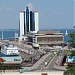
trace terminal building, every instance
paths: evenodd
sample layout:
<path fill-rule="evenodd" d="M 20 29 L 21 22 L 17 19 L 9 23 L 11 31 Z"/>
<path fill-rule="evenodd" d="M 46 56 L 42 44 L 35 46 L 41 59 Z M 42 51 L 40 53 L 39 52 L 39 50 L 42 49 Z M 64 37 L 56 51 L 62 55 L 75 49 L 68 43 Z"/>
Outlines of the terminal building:
<path fill-rule="evenodd" d="M 38 34 L 29 34 L 28 37 L 28 42 L 40 44 L 38 45 L 60 45 L 64 43 L 64 36 L 62 35 L 63 34 L 57 31 L 39 31 Z"/>

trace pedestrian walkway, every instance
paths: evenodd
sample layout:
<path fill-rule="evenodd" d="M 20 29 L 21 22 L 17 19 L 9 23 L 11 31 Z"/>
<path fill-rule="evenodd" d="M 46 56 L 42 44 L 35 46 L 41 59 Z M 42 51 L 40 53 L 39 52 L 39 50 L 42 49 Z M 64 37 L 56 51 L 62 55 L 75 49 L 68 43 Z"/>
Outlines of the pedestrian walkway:
<path fill-rule="evenodd" d="M 64 71 L 68 69 L 65 68 L 65 66 L 57 66 L 55 63 L 54 66 L 55 69 Z"/>

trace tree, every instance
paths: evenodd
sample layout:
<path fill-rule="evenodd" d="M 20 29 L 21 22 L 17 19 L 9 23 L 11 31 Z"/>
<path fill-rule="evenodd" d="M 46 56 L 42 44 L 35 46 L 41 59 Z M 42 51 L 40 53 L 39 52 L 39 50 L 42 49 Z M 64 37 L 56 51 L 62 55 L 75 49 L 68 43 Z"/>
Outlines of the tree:
<path fill-rule="evenodd" d="M 75 75 L 75 65 L 72 65 L 72 66 L 68 68 L 69 69 L 65 71 L 64 74 L 65 75 Z"/>
<path fill-rule="evenodd" d="M 69 35 L 71 39 L 67 42 L 69 42 L 69 46 L 73 47 L 74 49 L 75 47 L 75 33 L 70 33 Z"/>
<path fill-rule="evenodd" d="M 0 70 L 3 70 L 3 63 L 0 63 Z"/>
<path fill-rule="evenodd" d="M 75 56 L 75 51 L 73 50 L 72 49 L 70 57 L 71 56 Z"/>
<path fill-rule="evenodd" d="M 4 64 L 3 63 L 4 61 L 1 57 L 0 59 L 0 70 L 3 70 L 4 68 Z"/>

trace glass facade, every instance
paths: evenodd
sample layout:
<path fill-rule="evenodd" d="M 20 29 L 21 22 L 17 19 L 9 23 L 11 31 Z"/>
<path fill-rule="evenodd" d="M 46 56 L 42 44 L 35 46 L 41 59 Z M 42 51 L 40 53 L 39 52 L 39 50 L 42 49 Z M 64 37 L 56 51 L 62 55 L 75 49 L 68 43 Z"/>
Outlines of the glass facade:
<path fill-rule="evenodd" d="M 62 42 L 63 40 L 63 36 L 61 37 L 62 36 L 58 37 L 37 37 L 37 43 L 49 43 Z"/>
<path fill-rule="evenodd" d="M 30 31 L 35 31 L 35 21 L 34 16 L 34 12 L 30 11 Z"/>
<path fill-rule="evenodd" d="M 34 11 L 30 11 L 28 7 L 26 7 L 26 9 L 24 17 L 25 21 L 24 19 L 25 23 L 24 22 L 25 26 L 24 29 L 25 27 L 24 31 L 25 29 L 25 34 L 29 32 L 30 31 L 35 31 L 35 13 L 34 15 L 35 12 Z"/>
<path fill-rule="evenodd" d="M 21 24 L 19 29 L 20 29 L 20 31 L 22 31 L 20 35 L 22 36 L 22 35 L 24 36 L 28 34 L 28 32 L 30 32 L 30 31 L 37 31 L 37 29 L 36 29 L 37 27 L 36 26 L 38 26 L 36 24 L 37 22 L 38 17 L 35 17 L 35 16 L 38 16 L 35 14 L 37 12 L 33 11 L 32 10 L 30 11 L 29 7 L 26 7 L 26 10 L 25 11 L 24 10 L 22 14 L 20 12 L 21 18 L 20 18 Z M 35 19 L 36 18 L 36 19 Z M 24 20 L 24 21 L 23 20 Z M 35 22 L 36 22 L 36 23 Z M 36 26 L 35 25 L 36 25 Z"/>
<path fill-rule="evenodd" d="M 27 29 L 26 27 L 28 33 L 29 31 L 29 10 L 27 6 L 26 9 L 26 23 Z"/>
<path fill-rule="evenodd" d="M 35 31 L 35 16 L 33 11 L 32 21 L 33 25 L 32 28 L 33 26 L 33 30 L 31 31 Z"/>

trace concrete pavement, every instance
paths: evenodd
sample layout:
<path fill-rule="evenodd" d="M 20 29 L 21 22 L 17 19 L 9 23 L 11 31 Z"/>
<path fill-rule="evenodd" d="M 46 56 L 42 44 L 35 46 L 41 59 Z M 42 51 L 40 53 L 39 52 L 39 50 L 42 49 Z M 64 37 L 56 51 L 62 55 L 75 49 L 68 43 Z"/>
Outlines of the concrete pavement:
<path fill-rule="evenodd" d="M 10 72 L 0 73 L 0 75 L 40 75 L 44 74 L 49 75 L 63 75 L 64 72 L 62 71 L 45 71 L 43 72 L 26 72 L 22 73 L 16 72 Z"/>

